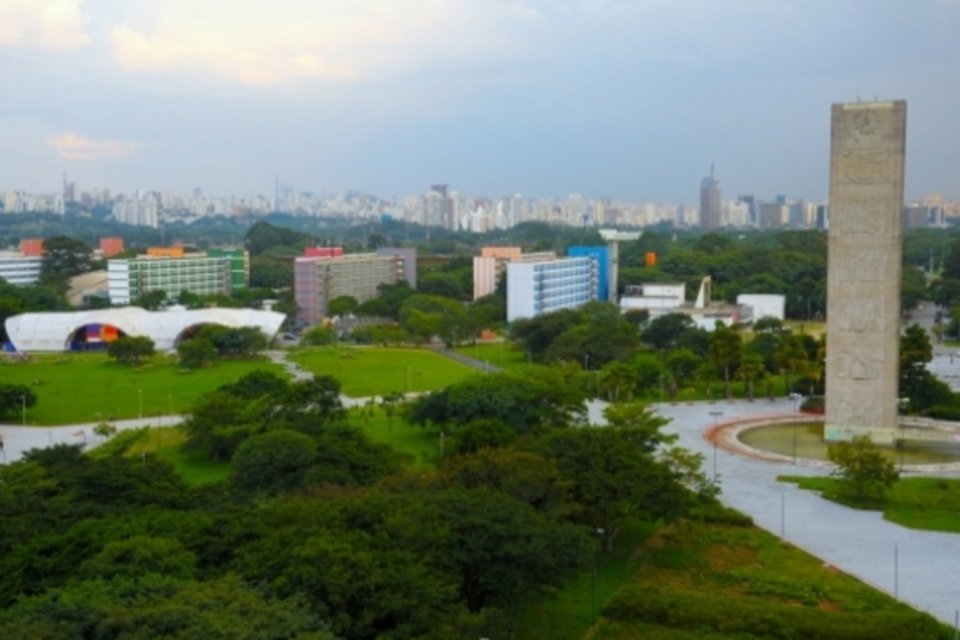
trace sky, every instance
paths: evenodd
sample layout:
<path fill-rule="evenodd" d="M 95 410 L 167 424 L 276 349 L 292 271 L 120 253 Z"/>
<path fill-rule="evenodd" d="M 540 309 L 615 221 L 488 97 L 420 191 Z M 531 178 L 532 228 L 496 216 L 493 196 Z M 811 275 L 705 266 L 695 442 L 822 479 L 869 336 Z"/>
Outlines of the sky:
<path fill-rule="evenodd" d="M 904 99 L 908 102 L 906 198 L 932 193 L 960 199 L 960 0 L 0 0 L 0 76 L 5 90 L 0 105 L 0 191 L 55 192 L 64 172 L 83 189 L 188 191 L 196 187 L 215 195 L 273 194 L 275 178 L 302 191 L 331 193 L 351 188 L 384 196 L 424 193 L 433 183 L 447 183 L 459 193 L 492 196 L 564 197 L 570 193 L 621 200 L 697 203 L 700 181 L 714 162 L 725 200 L 743 193 L 825 200 L 828 189 L 830 104 L 857 100 Z"/>

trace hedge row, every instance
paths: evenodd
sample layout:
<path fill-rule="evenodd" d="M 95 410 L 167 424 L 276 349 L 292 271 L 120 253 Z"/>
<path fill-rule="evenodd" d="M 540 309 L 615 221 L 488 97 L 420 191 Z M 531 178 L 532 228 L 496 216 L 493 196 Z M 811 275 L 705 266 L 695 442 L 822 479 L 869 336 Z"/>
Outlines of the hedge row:
<path fill-rule="evenodd" d="M 680 589 L 658 589 L 641 585 L 630 585 L 617 592 L 604 608 L 603 614 L 612 619 L 640 621 L 677 629 L 713 631 L 729 634 L 749 634 L 758 638 L 781 640 L 817 640 L 821 639 L 866 640 L 890 639 L 905 640 L 947 639 L 951 635 L 932 617 L 908 610 L 880 611 L 870 613 L 829 611 L 716 592 L 707 593 Z"/>

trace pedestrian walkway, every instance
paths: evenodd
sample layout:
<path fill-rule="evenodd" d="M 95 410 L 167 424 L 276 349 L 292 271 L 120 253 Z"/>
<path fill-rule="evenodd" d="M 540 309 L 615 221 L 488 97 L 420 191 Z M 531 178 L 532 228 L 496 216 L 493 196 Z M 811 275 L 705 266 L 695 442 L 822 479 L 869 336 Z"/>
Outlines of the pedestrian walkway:
<path fill-rule="evenodd" d="M 82 423 L 80 424 L 40 427 L 32 426 L 0 425 L 0 435 L 3 439 L 4 446 L 0 456 L 0 463 L 10 463 L 20 460 L 24 453 L 32 449 L 54 446 L 59 444 L 82 445 L 84 449 L 91 449 L 105 442 L 106 438 L 96 435 L 93 430 L 99 423 Z M 157 427 L 167 427 L 179 424 L 184 419 L 179 414 L 122 420 L 115 420 L 108 422 L 120 431 L 148 426 Z"/>
<path fill-rule="evenodd" d="M 880 512 L 853 510 L 823 499 L 817 493 L 798 489 L 795 484 L 777 482 L 779 475 L 823 475 L 825 470 L 786 462 L 762 461 L 716 448 L 704 438 L 704 433 L 713 426 L 738 419 L 779 412 L 788 420 L 792 415 L 794 405 L 788 400 L 748 402 L 742 400 L 731 403 L 677 405 L 661 404 L 655 406 L 659 413 L 672 420 L 665 430 L 679 435 L 679 445 L 704 455 L 706 474 L 716 476 L 722 489 L 721 500 L 726 504 L 752 517 L 757 525 L 821 559 L 825 562 L 952 625 L 960 605 L 960 582 L 957 577 L 960 566 L 960 535 L 912 530 L 884 520 Z"/>

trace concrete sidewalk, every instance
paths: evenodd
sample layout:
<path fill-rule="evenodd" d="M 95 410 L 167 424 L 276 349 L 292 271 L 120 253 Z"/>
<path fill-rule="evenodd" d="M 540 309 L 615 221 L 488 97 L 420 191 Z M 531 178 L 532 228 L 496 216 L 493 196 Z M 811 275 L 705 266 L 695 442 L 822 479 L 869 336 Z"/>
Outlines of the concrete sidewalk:
<path fill-rule="evenodd" d="M 785 463 L 761 461 L 715 448 L 702 435 L 717 422 L 721 424 L 738 419 L 779 412 L 789 419 L 794 405 L 788 400 L 747 402 L 740 400 L 733 403 L 678 405 L 660 404 L 655 406 L 659 414 L 672 419 L 665 431 L 679 434 L 681 446 L 704 455 L 706 473 L 712 476 L 715 464 L 724 503 L 752 517 L 757 525 L 836 567 L 891 595 L 952 625 L 960 602 L 960 535 L 911 530 L 884 520 L 881 513 L 849 509 L 823 499 L 817 493 L 798 489 L 795 484 L 777 482 L 778 475 L 823 475 L 824 470 Z M 716 417 L 710 412 L 723 412 Z"/>
<path fill-rule="evenodd" d="M 19 460 L 25 452 L 35 448 L 43 448 L 60 444 L 83 445 L 84 449 L 89 449 L 103 443 L 105 439 L 94 434 L 93 430 L 98 422 L 59 426 L 21 426 L 5 424 L 0 425 L 0 434 L 3 438 L 4 448 L 0 456 L 0 463 L 10 463 Z M 168 415 L 122 420 L 113 420 L 108 422 L 120 431 L 148 426 L 160 427 L 173 426 L 180 423 L 184 418 L 179 415 Z"/>

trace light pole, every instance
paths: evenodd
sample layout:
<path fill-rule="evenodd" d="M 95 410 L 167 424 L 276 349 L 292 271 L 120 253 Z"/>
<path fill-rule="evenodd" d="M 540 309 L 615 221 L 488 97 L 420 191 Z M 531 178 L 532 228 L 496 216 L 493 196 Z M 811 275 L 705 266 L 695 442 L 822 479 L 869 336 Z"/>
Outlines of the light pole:
<path fill-rule="evenodd" d="M 138 387 L 138 410 L 139 418 L 141 419 L 143 418 L 142 395 L 142 388 Z"/>
<path fill-rule="evenodd" d="M 713 481 L 715 485 L 718 477 L 717 466 L 717 437 L 716 429 L 718 418 L 723 415 L 723 411 L 710 411 L 709 414 L 713 419 L 712 438 L 711 438 L 713 445 Z"/>
<path fill-rule="evenodd" d="M 789 399 L 794 402 L 793 440 L 793 464 L 797 465 L 798 434 L 798 420 L 799 406 L 803 399 L 802 395 L 798 393 L 791 393 Z"/>
<path fill-rule="evenodd" d="M 899 399 L 899 408 L 902 415 L 898 417 L 898 422 L 900 433 L 900 437 L 897 442 L 897 448 L 899 451 L 899 469 L 902 474 L 904 464 L 905 432 L 903 419 L 906 414 L 909 403 L 909 397 L 903 397 Z"/>

